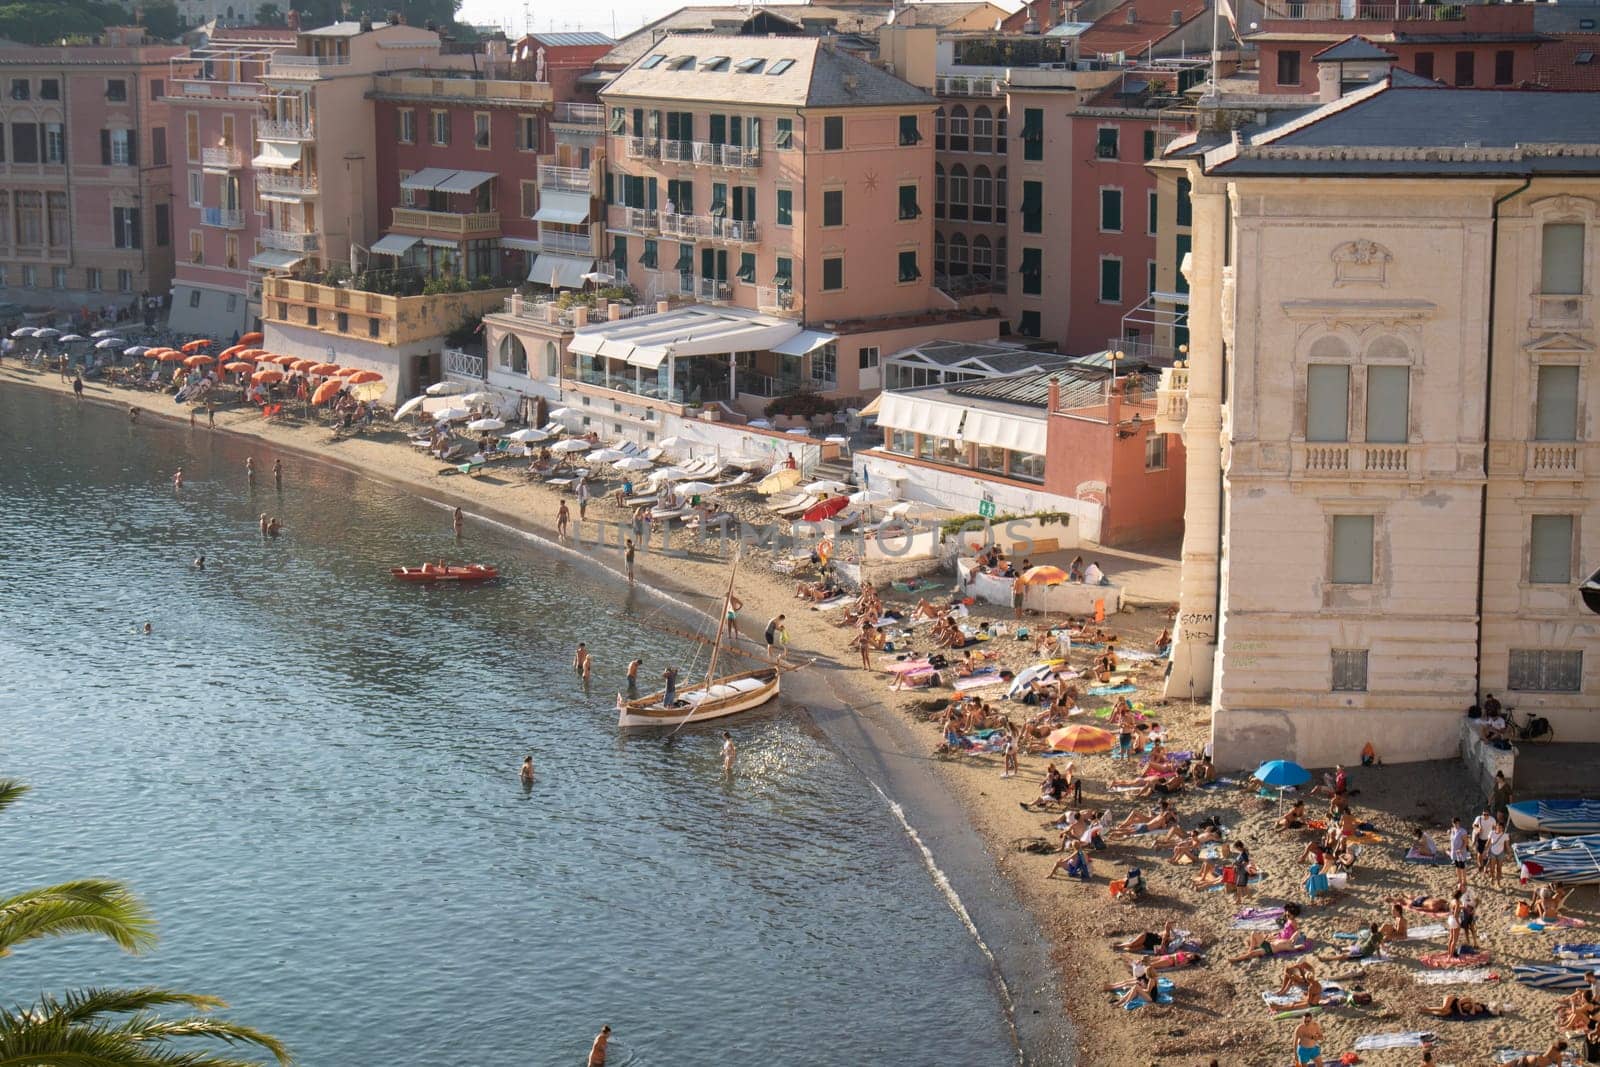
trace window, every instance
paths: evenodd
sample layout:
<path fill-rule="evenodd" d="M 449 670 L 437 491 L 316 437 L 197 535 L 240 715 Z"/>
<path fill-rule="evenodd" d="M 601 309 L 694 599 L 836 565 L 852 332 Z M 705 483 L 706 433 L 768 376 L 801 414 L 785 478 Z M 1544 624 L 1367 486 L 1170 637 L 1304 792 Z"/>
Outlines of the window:
<path fill-rule="evenodd" d="M 1367 688 L 1368 649 L 1357 650 L 1334 649 L 1331 653 L 1332 691 L 1342 691 L 1365 692 Z"/>
<path fill-rule="evenodd" d="M 1535 426 L 1534 440 L 1539 441 L 1577 441 L 1577 429 L 1579 368 L 1575 365 L 1543 365 L 1537 371 Z"/>
<path fill-rule="evenodd" d="M 876 346 L 863 346 L 858 351 L 858 369 L 867 370 L 877 368 L 880 363 L 880 348 Z"/>
<path fill-rule="evenodd" d="M 405 144 L 414 144 L 416 139 L 415 110 L 408 108 L 397 109 L 397 137 L 399 142 Z"/>
<path fill-rule="evenodd" d="M 131 270 L 125 269 L 118 269 L 118 291 L 122 293 L 128 293 L 132 291 L 133 285 L 133 275 Z"/>
<path fill-rule="evenodd" d="M 1406 366 L 1374 365 L 1367 368 L 1367 397 L 1365 441 L 1372 443 L 1404 443 L 1408 440 L 1409 388 L 1410 368 Z"/>
<path fill-rule="evenodd" d="M 1581 223 L 1548 223 L 1542 227 L 1542 259 L 1540 292 L 1549 295 L 1574 295 L 1583 293 L 1583 272 L 1585 253 L 1585 226 Z"/>
<path fill-rule="evenodd" d="M 1532 584 L 1568 584 L 1571 580 L 1571 562 L 1574 526 L 1573 516 L 1567 515 L 1536 515 L 1531 518 L 1528 582 Z"/>
<path fill-rule="evenodd" d="M 782 149 L 787 149 L 793 147 L 793 118 L 779 118 L 775 120 L 774 147 Z"/>
<path fill-rule="evenodd" d="M 59 123 L 45 123 L 44 128 L 44 162 L 48 164 L 65 164 L 66 146 L 63 125 Z M 166 163 L 164 137 L 158 143 L 161 154 L 160 164 Z M 158 128 L 154 133 L 164 134 L 164 130 Z"/>
<path fill-rule="evenodd" d="M 993 115 L 987 106 L 980 105 L 974 109 L 972 121 L 973 141 L 973 152 L 987 154 L 995 151 Z"/>
<path fill-rule="evenodd" d="M 1145 471 L 1150 472 L 1165 470 L 1167 466 L 1167 435 L 1163 433 L 1151 432 L 1146 436 L 1145 447 Z"/>
<path fill-rule="evenodd" d="M 1455 85 L 1463 87 L 1474 86 L 1474 68 L 1475 54 L 1471 51 L 1457 51 L 1455 55 L 1454 63 L 1455 69 Z"/>
<path fill-rule="evenodd" d="M 899 120 L 899 145 L 904 146 L 910 146 L 918 144 L 922 139 L 918 127 L 918 119 L 916 115 L 900 115 Z"/>
<path fill-rule="evenodd" d="M 38 267 L 31 265 L 24 265 L 22 269 L 22 284 L 24 288 L 32 289 L 37 287 L 38 283 Z"/>
<path fill-rule="evenodd" d="M 756 281 L 756 254 L 751 252 L 741 253 L 739 268 L 736 273 L 738 280 L 746 284 L 754 285 Z"/>
<path fill-rule="evenodd" d="M 378 338 L 380 335 L 380 320 L 374 316 L 367 319 L 367 332 L 369 338 Z"/>
<path fill-rule="evenodd" d="M 987 166 L 980 164 L 974 168 L 971 183 L 971 195 L 972 215 L 973 221 L 986 222 L 991 220 L 993 213 L 993 179 Z"/>
<path fill-rule="evenodd" d="M 30 81 L 26 78 L 12 79 L 10 93 L 11 100 L 26 101 L 30 99 Z"/>
<path fill-rule="evenodd" d="M 199 132 L 198 113 L 188 111 L 185 115 L 185 135 L 186 159 L 191 163 L 201 163 L 201 148 L 199 138 Z"/>
<path fill-rule="evenodd" d="M 86 288 L 91 291 L 101 291 L 103 287 L 103 277 L 101 269 L 97 268 L 90 268 L 86 270 Z"/>
<path fill-rule="evenodd" d="M 1121 189 L 1100 189 L 1100 231 L 1105 232 L 1122 232 L 1122 207 L 1123 195 Z"/>
<path fill-rule="evenodd" d="M 164 94 L 164 79 L 150 79 L 149 86 L 150 99 L 153 101 L 159 100 Z"/>
<path fill-rule="evenodd" d="M 1179 178 L 1177 182 L 1176 223 L 1180 226 L 1192 226 L 1191 184 L 1187 178 Z"/>
<path fill-rule="evenodd" d="M 917 255 L 915 250 L 900 251 L 898 258 L 898 283 L 908 283 L 916 281 L 921 277 L 917 262 Z"/>
<path fill-rule="evenodd" d="M 823 211 L 822 226 L 827 227 L 837 227 L 843 225 L 843 200 L 844 192 L 841 188 L 823 191 Z"/>
<path fill-rule="evenodd" d="M 70 244 L 70 216 L 67 193 L 52 191 L 46 193 L 46 217 L 48 242 L 51 246 L 62 247 Z"/>
<path fill-rule="evenodd" d="M 1143 160 L 1150 161 L 1155 158 L 1156 150 L 1156 135 L 1154 130 L 1145 130 L 1142 135 L 1143 149 Z"/>
<path fill-rule="evenodd" d="M 316 306 L 306 306 L 306 324 L 309 326 L 317 326 L 319 323 L 319 310 Z"/>
<path fill-rule="evenodd" d="M 1024 248 L 1022 255 L 1021 267 L 1022 281 L 1022 290 L 1024 295 L 1040 295 L 1042 291 L 1042 250 L 1035 248 Z"/>
<path fill-rule="evenodd" d="M 40 98 L 46 100 L 60 100 L 60 84 L 58 79 L 49 78 L 40 80 Z"/>
<path fill-rule="evenodd" d="M 1024 180 L 1023 185 L 1023 195 L 1021 207 L 1022 217 L 1022 228 L 1024 233 L 1042 233 L 1042 182 Z"/>
<path fill-rule="evenodd" d="M 640 69 L 647 70 L 653 69 L 661 64 L 666 58 L 665 54 L 658 53 L 650 55 L 640 63 Z"/>
<path fill-rule="evenodd" d="M 109 101 L 120 102 L 127 100 L 127 90 L 126 81 L 122 79 L 108 79 L 105 96 Z"/>
<path fill-rule="evenodd" d="M 68 273 L 66 267 L 53 267 L 51 270 L 51 284 L 52 288 L 60 290 L 68 288 Z"/>
<path fill-rule="evenodd" d="M 822 389 L 829 389 L 837 387 L 837 346 L 835 342 L 829 342 L 816 349 L 810 356 L 810 375 L 812 386 Z"/>
<path fill-rule="evenodd" d="M 487 149 L 491 147 L 490 114 L 478 112 L 474 114 L 474 147 L 478 149 Z"/>
<path fill-rule="evenodd" d="M 901 184 L 899 188 L 899 220 L 909 220 L 918 218 L 922 214 L 917 198 L 917 188 L 915 184 Z"/>
<path fill-rule="evenodd" d="M 1435 58 L 1433 52 L 1420 52 L 1415 55 L 1413 63 L 1415 73 L 1423 78 L 1434 79 L 1434 64 Z"/>
<path fill-rule="evenodd" d="M 441 110 L 431 111 L 431 128 L 432 144 L 439 146 L 444 146 L 450 144 L 450 112 Z"/>
<path fill-rule="evenodd" d="M 189 261 L 193 264 L 204 264 L 204 240 L 202 231 L 192 229 L 189 233 Z"/>
<path fill-rule="evenodd" d="M 1044 481 L 1045 457 L 1041 455 L 1018 452 L 1010 452 L 1009 457 L 1009 473 L 1015 478 L 1032 481 Z"/>
<path fill-rule="evenodd" d="M 339 332 L 349 332 L 349 317 L 347 312 L 340 311 L 336 313 L 336 327 Z"/>
<path fill-rule="evenodd" d="M 1277 56 L 1277 83 L 1281 86 L 1298 86 L 1301 82 L 1301 53 L 1297 50 L 1280 50 Z"/>
<path fill-rule="evenodd" d="M 1146 292 L 1154 294 L 1157 290 L 1157 262 L 1151 259 L 1147 264 L 1147 285 Z"/>
<path fill-rule="evenodd" d="M 408 170 L 400 170 L 397 175 L 400 186 L 399 201 L 403 207 L 414 207 L 417 202 L 417 195 L 416 191 L 405 187 L 405 183 L 415 172 Z"/>
<path fill-rule="evenodd" d="M 838 291 L 843 289 L 843 257 L 831 257 L 822 259 L 822 283 L 821 287 L 823 291 Z"/>
<path fill-rule="evenodd" d="M 774 280 L 774 285 L 781 290 L 792 290 L 793 261 L 790 257 L 776 257 Z M 684 246 L 688 248 L 692 250 L 692 246 Z"/>
<path fill-rule="evenodd" d="M 130 130 L 123 129 L 100 130 L 102 165 L 136 165 L 136 143 Z"/>
<path fill-rule="evenodd" d="M 189 306 L 192 308 L 199 308 L 201 301 L 201 292 L 197 289 L 191 289 L 189 293 Z"/>
<path fill-rule="evenodd" d="M 39 148 L 38 127 L 36 123 L 11 122 L 12 161 L 18 163 L 39 163 Z"/>
<path fill-rule="evenodd" d="M 520 215 L 526 219 L 532 219 L 538 210 L 538 187 L 536 182 L 524 180 L 519 182 L 520 202 Z"/>
<path fill-rule="evenodd" d="M 776 194 L 776 203 L 775 216 L 777 225 L 783 227 L 792 226 L 793 191 L 789 189 L 777 189 Z"/>
<path fill-rule="evenodd" d="M 1119 159 L 1119 129 L 1115 127 L 1101 127 L 1097 133 L 1096 157 L 1103 159 Z"/>
<path fill-rule="evenodd" d="M 1495 53 L 1494 62 L 1494 84 L 1498 86 L 1510 85 L 1513 81 L 1514 69 L 1514 53 L 1510 50 L 1499 50 Z"/>
<path fill-rule="evenodd" d="M 992 282 L 993 276 L 993 250 L 987 238 L 981 234 L 973 238 L 972 245 L 972 273 L 980 279 Z"/>
<path fill-rule="evenodd" d="M 1374 576 L 1373 555 L 1374 517 L 1370 515 L 1336 515 L 1332 520 L 1331 581 L 1336 584 L 1372 584 Z"/>
<path fill-rule="evenodd" d="M 768 76 L 777 76 L 783 74 L 793 66 L 795 60 L 787 58 L 776 61 L 767 71 Z"/>
<path fill-rule="evenodd" d="M 823 148 L 827 151 L 835 151 L 844 149 L 844 120 L 842 116 L 830 116 L 824 118 L 824 141 Z"/>
<path fill-rule="evenodd" d="M 1120 259 L 1107 257 L 1100 260 L 1100 274 L 1099 301 L 1109 303 L 1122 303 L 1122 263 Z"/>
<path fill-rule="evenodd" d="M 166 247 L 170 241 L 170 205 L 158 203 L 154 207 L 154 238 L 156 247 Z"/>
<path fill-rule="evenodd" d="M 142 238 L 140 225 L 139 208 L 113 207 L 113 216 L 114 246 L 118 248 L 138 249 L 142 247 Z"/>
<path fill-rule="evenodd" d="M 521 115 L 516 117 L 517 147 L 519 151 L 528 152 L 538 152 L 540 145 L 540 134 L 538 117 L 530 115 Z"/>
<path fill-rule="evenodd" d="M 225 239 L 225 265 L 230 269 L 237 269 L 239 265 L 239 237 L 234 234 L 226 234 Z"/>
<path fill-rule="evenodd" d="M 948 249 L 948 272 L 953 277 L 965 277 L 969 271 L 969 246 L 966 236 L 961 233 L 955 233 L 950 237 Z"/>
<path fill-rule="evenodd" d="M 947 193 L 947 212 L 949 219 L 964 220 L 968 218 L 970 197 L 968 173 L 964 164 L 957 163 L 952 166 L 949 173 Z"/>
<path fill-rule="evenodd" d="M 1514 691 L 1579 692 L 1582 687 L 1582 652 L 1559 650 L 1528 650 L 1510 649 L 1509 655 L 1507 688 Z"/>
<path fill-rule="evenodd" d="M 1147 225 L 1146 234 L 1151 237 L 1158 234 L 1158 194 L 1152 189 L 1147 195 Z"/>
<path fill-rule="evenodd" d="M 1040 312 L 1033 310 L 1027 310 L 1020 313 L 1017 333 L 1025 336 L 1037 338 L 1041 336 L 1042 329 Z"/>
<path fill-rule="evenodd" d="M 1348 442 L 1349 390 L 1349 366 L 1342 364 L 1310 364 L 1307 369 L 1307 398 L 1305 439 L 1309 442 Z"/>
<path fill-rule="evenodd" d="M 1024 144 L 1024 160 L 1029 161 L 1043 161 L 1043 131 L 1044 113 L 1042 108 L 1026 108 L 1024 114 L 1024 125 L 1020 134 Z"/>
<path fill-rule="evenodd" d="M 166 131 L 165 127 L 154 127 L 151 131 L 151 163 L 155 166 L 163 166 L 167 164 L 167 154 Z"/>

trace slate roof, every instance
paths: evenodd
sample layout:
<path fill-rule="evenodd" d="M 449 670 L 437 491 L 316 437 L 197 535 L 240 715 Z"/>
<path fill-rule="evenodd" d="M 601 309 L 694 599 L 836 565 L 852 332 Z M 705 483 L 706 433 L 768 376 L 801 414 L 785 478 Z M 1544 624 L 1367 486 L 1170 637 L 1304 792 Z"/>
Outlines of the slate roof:
<path fill-rule="evenodd" d="M 606 99 L 623 97 L 685 100 L 699 102 L 821 108 L 936 104 L 935 97 L 852 55 L 826 46 L 819 37 L 759 37 L 740 35 L 686 34 L 665 37 L 611 81 L 601 93 Z M 747 58 L 763 62 L 748 73 L 737 68 Z M 705 69 L 703 62 L 718 56 L 727 59 L 717 69 Z M 771 72 L 787 59 L 791 65 L 775 74 Z M 645 67 L 655 54 L 666 59 Z M 693 59 L 680 66 L 674 60 Z"/>
<path fill-rule="evenodd" d="M 1356 35 L 1313 54 L 1312 59 L 1319 62 L 1391 61 L 1398 59 L 1397 55 L 1378 47 L 1366 38 Z"/>

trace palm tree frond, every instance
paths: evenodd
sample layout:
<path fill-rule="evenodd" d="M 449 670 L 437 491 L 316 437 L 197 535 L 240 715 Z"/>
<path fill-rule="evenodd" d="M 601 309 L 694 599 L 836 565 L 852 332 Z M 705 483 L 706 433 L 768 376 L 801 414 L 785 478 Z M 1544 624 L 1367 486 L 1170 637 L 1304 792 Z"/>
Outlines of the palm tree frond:
<path fill-rule="evenodd" d="M 221 1003 L 214 998 L 146 988 L 135 990 L 90 990 L 68 993 L 61 1002 L 47 996 L 34 1009 L 0 1010 L 0 1067 L 260 1067 L 262 1061 L 188 1046 L 193 1039 L 254 1047 L 267 1053 L 281 1066 L 294 1062 L 280 1041 L 252 1028 L 203 1015 L 164 1019 L 144 1011 L 114 1023 L 87 1015 L 82 1009 L 94 1003 L 111 1006 L 139 1001 L 168 1004 L 198 1001 L 208 1006 Z M 76 1019 L 63 1010 L 68 1003 L 79 1007 Z"/>
<path fill-rule="evenodd" d="M 106 989 L 96 988 L 70 991 L 59 1001 L 52 997 L 44 997 L 36 1010 L 44 1018 L 74 1023 L 91 1021 L 102 1015 L 119 1015 L 147 1012 L 154 1008 L 176 1005 L 203 1012 L 228 1006 L 222 999 L 212 996 L 185 993 L 147 986 L 143 987 Z"/>
<path fill-rule="evenodd" d="M 223 1042 L 229 1045 L 248 1045 L 260 1048 L 270 1053 L 280 1065 L 294 1062 L 287 1048 L 275 1038 L 259 1030 L 226 1020 L 205 1016 L 194 1016 L 176 1019 L 158 1019 L 146 1016 L 129 1020 L 125 1026 L 116 1028 L 116 1032 L 128 1034 L 132 1039 L 142 1042 L 178 1040 L 192 1038 L 204 1038 Z"/>
<path fill-rule="evenodd" d="M 0 810 L 3 810 L 18 800 L 32 788 L 19 780 L 5 778 L 0 778 Z"/>
<path fill-rule="evenodd" d="M 84 880 L 30 890 L 0 901 L 0 954 L 30 940 L 75 934 L 90 934 L 108 938 L 126 951 L 136 953 L 155 943 L 155 921 L 141 901 L 121 883 L 103 880 Z"/>

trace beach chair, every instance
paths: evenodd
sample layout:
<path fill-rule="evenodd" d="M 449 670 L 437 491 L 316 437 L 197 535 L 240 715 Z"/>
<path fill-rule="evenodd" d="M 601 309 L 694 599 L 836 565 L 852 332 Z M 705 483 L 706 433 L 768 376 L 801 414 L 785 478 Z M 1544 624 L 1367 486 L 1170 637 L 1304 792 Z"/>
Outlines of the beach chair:
<path fill-rule="evenodd" d="M 664 454 L 664 450 L 659 447 L 652 447 L 639 454 L 641 457 L 653 463 L 659 461 Z"/>

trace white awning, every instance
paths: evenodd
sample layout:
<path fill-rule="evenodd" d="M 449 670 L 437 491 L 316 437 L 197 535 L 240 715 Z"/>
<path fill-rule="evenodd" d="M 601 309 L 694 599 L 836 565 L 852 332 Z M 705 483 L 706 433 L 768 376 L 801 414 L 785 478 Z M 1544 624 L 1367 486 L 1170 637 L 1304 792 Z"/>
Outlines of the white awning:
<path fill-rule="evenodd" d="M 737 352 L 770 350 L 802 333 L 798 324 L 731 308 L 717 308 L 704 305 L 688 305 L 671 311 L 588 326 L 576 331 L 568 349 L 577 354 L 625 360 L 627 364 L 653 370 L 668 359 L 707 355 L 732 355 Z"/>
<path fill-rule="evenodd" d="M 420 240 L 427 246 L 435 248 L 448 249 L 456 249 L 459 243 L 445 239 L 429 237 L 424 237 Z"/>
<path fill-rule="evenodd" d="M 550 191 L 544 191 L 541 196 L 540 205 L 534 217 L 535 221 L 573 225 L 585 223 L 589 220 L 591 198 L 585 193 Z"/>
<path fill-rule="evenodd" d="M 962 420 L 967 409 L 918 396 L 891 392 L 882 393 L 877 420 L 879 426 L 932 437 L 954 439 L 960 437 Z"/>
<path fill-rule="evenodd" d="M 400 186 L 404 190 L 423 191 L 432 191 L 440 188 L 442 184 L 456 173 L 453 169 L 429 167 L 415 173 L 401 181 Z"/>
<path fill-rule="evenodd" d="M 770 349 L 774 353 L 783 355 L 802 356 L 837 340 L 837 335 L 820 331 L 804 330 L 792 338 Z"/>
<path fill-rule="evenodd" d="M 304 258 L 303 254 L 273 249 L 268 249 L 254 255 L 248 262 L 252 268 L 272 270 L 287 269 L 295 265 Z"/>
<path fill-rule="evenodd" d="M 301 145 L 297 142 L 282 142 L 263 140 L 259 142 L 260 152 L 252 160 L 253 166 L 277 169 L 286 169 L 297 165 L 301 159 Z"/>
<path fill-rule="evenodd" d="M 398 256 L 405 253 L 419 241 L 418 237 L 401 234 L 390 234 L 383 237 L 370 248 L 373 253 Z"/>
<path fill-rule="evenodd" d="M 961 435 L 963 440 L 970 443 L 1005 448 L 1017 452 L 1041 455 L 1046 453 L 1047 425 L 1042 413 L 1038 419 L 1018 412 L 1014 414 L 974 409 L 967 412 Z"/>
<path fill-rule="evenodd" d="M 468 170 L 460 170 L 453 173 L 436 187 L 438 191 L 449 193 L 467 193 L 473 191 L 485 183 L 494 179 L 497 175 L 493 172 L 487 172 Z"/>
<path fill-rule="evenodd" d="M 584 285 L 583 276 L 593 270 L 594 263 L 593 259 L 584 259 L 541 252 L 535 259 L 528 276 L 530 282 L 551 285 L 556 288 L 580 288 Z"/>
<path fill-rule="evenodd" d="M 542 247 L 538 240 L 515 237 L 503 237 L 499 238 L 502 248 L 520 251 L 539 252 Z"/>

